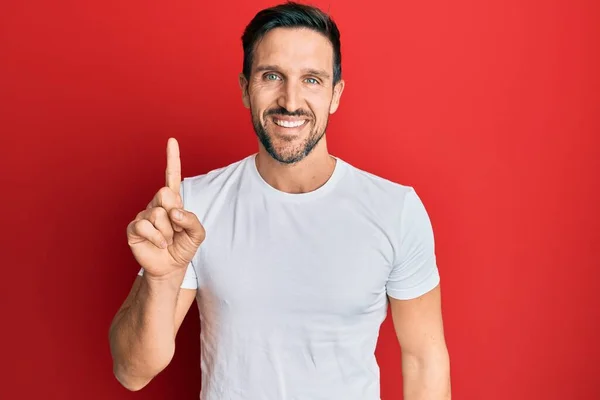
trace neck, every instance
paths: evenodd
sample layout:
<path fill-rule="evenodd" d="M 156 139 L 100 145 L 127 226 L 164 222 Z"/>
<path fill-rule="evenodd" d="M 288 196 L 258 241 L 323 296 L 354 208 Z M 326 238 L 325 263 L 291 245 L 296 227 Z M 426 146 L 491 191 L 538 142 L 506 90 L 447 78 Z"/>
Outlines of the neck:
<path fill-rule="evenodd" d="M 264 180 L 274 188 L 283 192 L 292 193 L 305 193 L 313 191 L 324 185 L 331 176 L 336 164 L 336 159 L 329 154 L 324 139 L 311 151 L 311 153 L 302 160 L 297 163 L 288 165 L 279 163 L 268 154 L 261 144 L 259 151 L 256 157 L 256 166 L 259 173 Z"/>

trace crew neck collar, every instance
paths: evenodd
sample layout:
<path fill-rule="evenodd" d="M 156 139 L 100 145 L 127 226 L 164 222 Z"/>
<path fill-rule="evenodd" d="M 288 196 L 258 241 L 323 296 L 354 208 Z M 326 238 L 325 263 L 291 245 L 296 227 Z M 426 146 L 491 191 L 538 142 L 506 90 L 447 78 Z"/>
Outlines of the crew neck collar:
<path fill-rule="evenodd" d="M 307 201 L 319 198 L 328 193 L 332 190 L 341 178 L 346 168 L 345 162 L 338 157 L 332 156 L 336 161 L 333 172 L 327 181 L 318 188 L 312 191 L 303 193 L 288 193 L 277 189 L 264 180 L 257 169 L 256 162 L 257 152 L 248 157 L 247 161 L 248 167 L 254 179 L 258 184 L 262 192 L 271 197 L 289 201 Z"/>

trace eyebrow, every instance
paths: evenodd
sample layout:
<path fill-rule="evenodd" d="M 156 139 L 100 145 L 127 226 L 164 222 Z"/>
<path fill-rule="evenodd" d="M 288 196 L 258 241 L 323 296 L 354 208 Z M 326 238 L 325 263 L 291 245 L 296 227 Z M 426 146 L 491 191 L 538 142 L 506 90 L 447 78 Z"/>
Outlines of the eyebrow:
<path fill-rule="evenodd" d="M 314 75 L 320 77 L 324 79 L 328 79 L 330 78 L 330 74 L 323 70 L 319 69 L 308 68 L 301 71 L 305 74 Z M 276 65 L 260 65 L 255 68 L 256 72 L 275 71 L 280 71 L 281 69 Z"/>

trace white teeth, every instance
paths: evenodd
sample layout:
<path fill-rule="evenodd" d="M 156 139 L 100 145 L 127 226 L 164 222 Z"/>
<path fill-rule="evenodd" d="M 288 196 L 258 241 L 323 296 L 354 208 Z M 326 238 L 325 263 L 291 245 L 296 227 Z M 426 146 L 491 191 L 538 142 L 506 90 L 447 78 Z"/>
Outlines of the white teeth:
<path fill-rule="evenodd" d="M 294 121 L 289 121 L 274 119 L 275 124 L 276 124 L 283 127 L 289 128 L 293 128 L 298 127 L 304 124 L 305 124 L 306 120 Z"/>

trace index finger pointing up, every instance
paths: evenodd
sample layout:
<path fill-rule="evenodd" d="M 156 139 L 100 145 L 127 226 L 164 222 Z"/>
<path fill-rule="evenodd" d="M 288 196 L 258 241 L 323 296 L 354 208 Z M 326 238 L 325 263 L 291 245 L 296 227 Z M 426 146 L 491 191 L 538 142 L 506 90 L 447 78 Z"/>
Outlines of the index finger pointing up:
<path fill-rule="evenodd" d="M 166 186 L 173 190 L 176 194 L 180 194 L 181 172 L 181 168 L 180 153 L 178 143 L 175 138 L 169 138 L 167 145 L 167 156 L 166 179 Z"/>

